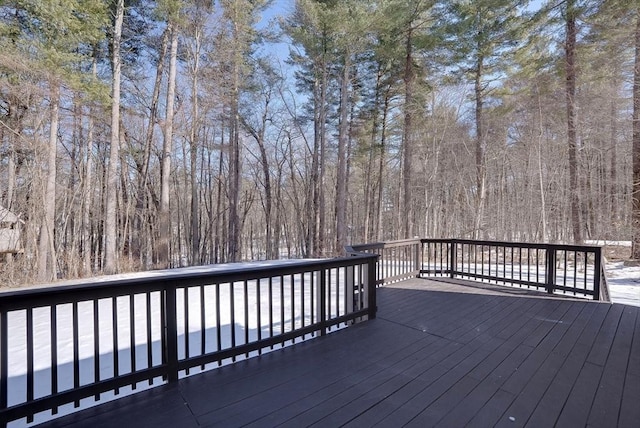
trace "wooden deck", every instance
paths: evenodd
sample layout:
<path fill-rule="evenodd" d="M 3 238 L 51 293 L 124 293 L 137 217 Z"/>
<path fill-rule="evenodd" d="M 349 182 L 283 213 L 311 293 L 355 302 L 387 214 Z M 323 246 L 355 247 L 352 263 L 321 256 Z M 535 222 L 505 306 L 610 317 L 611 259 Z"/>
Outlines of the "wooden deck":
<path fill-rule="evenodd" d="M 360 427 L 438 426 L 449 427 L 472 426 L 547 426 L 640 427 L 640 307 L 547 297 L 537 293 L 486 286 L 471 286 L 425 280 L 411 280 L 378 289 L 378 318 L 329 335 L 179 381 L 176 386 L 161 386 L 50 422 L 43 426 L 146 427 L 246 426 L 257 427 L 283 426 Z"/>

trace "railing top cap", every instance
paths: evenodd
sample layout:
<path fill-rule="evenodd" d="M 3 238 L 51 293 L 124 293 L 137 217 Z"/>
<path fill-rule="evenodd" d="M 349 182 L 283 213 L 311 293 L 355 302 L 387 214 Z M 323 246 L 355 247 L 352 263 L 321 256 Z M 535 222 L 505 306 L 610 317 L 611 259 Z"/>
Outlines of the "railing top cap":
<path fill-rule="evenodd" d="M 419 238 L 412 238 L 414 239 L 409 239 L 389 241 L 377 242 L 361 244 L 355 244 L 344 246 L 347 251 L 357 251 L 361 249 L 380 248 L 391 245 L 396 245 L 398 246 L 404 244 L 419 244 L 422 240 Z"/>
<path fill-rule="evenodd" d="M 297 259 L 231 263 L 168 269 L 94 277 L 25 287 L 17 289 L 0 290 L 0 299 L 13 296 L 45 293 L 58 293 L 75 290 L 105 287 L 113 287 L 129 285 L 169 282 L 202 278 L 206 279 L 212 278 L 215 283 L 215 277 L 221 278 L 236 275 L 250 276 L 255 273 L 256 278 L 262 274 L 277 275 L 279 270 L 289 270 L 299 268 L 302 272 L 306 266 L 311 271 L 342 262 L 352 263 L 360 259 L 375 257 L 371 255 L 363 255 L 356 257 L 348 257 L 328 259 Z"/>
<path fill-rule="evenodd" d="M 602 251 L 602 247 L 597 245 L 584 245 L 553 243 L 540 243 L 518 242 L 499 241 L 464 239 L 451 238 L 417 238 L 411 239 L 348 245 L 344 248 L 349 252 L 354 253 L 359 253 L 366 250 L 370 250 L 399 247 L 422 243 L 430 243 L 453 244 L 494 246 L 503 247 L 524 248 L 575 251 L 580 251 L 597 253 Z"/>

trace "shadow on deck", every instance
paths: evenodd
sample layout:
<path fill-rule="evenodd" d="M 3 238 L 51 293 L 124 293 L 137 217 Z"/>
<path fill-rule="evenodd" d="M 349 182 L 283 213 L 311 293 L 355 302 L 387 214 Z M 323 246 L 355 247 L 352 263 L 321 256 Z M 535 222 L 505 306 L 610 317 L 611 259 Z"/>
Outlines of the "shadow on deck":
<path fill-rule="evenodd" d="M 335 333 L 185 379 L 175 384 L 155 388 L 43 424 L 48 427 L 77 426 L 119 427 L 123 424 L 139 427 L 254 426 L 417 426 L 552 426 L 637 427 L 640 416 L 640 307 L 554 297 L 519 289 L 483 285 L 412 279 L 378 289 L 378 318 Z"/>

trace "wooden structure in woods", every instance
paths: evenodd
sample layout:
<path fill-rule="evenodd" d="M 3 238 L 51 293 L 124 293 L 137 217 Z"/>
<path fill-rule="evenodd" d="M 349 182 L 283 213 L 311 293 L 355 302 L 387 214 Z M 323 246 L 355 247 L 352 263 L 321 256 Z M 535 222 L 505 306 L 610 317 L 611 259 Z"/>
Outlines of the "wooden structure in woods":
<path fill-rule="evenodd" d="M 11 254 L 22 253 L 23 249 L 21 241 L 21 225 L 25 223 L 15 214 L 4 207 L 0 206 L 0 254 Z"/>

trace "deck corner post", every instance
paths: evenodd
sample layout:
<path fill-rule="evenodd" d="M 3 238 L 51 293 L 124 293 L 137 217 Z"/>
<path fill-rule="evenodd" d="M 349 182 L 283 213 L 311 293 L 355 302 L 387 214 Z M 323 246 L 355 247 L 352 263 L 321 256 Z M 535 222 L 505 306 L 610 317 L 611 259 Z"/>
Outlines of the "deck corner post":
<path fill-rule="evenodd" d="M 545 252 L 546 260 L 546 290 L 548 294 L 554 294 L 556 275 L 556 258 L 557 256 L 555 248 L 550 245 L 546 247 L 546 254 Z"/>
<path fill-rule="evenodd" d="M 167 382 L 174 383 L 178 381 L 178 357 L 177 306 L 176 302 L 177 284 L 174 282 L 169 282 L 164 288 L 164 314 L 165 312 L 164 338 L 165 346 L 164 353 L 166 361 L 166 368 Z"/>
<path fill-rule="evenodd" d="M 422 264 L 421 258 L 422 252 L 422 241 L 418 240 L 416 244 L 415 253 L 415 271 L 417 272 L 416 277 L 420 277 L 421 276 Z"/>
<path fill-rule="evenodd" d="M 451 240 L 450 243 L 450 253 L 449 270 L 450 278 L 455 278 L 456 267 L 457 263 L 457 245 L 455 240 Z"/>
<path fill-rule="evenodd" d="M 594 258 L 594 292 L 593 299 L 599 301 L 597 300 L 601 300 L 601 289 L 602 267 L 602 256 L 601 247 L 597 247 L 595 251 Z M 585 264 L 586 266 L 586 259 Z"/>
<path fill-rule="evenodd" d="M 368 316 L 369 320 L 376 318 L 377 308 L 376 283 L 377 283 L 376 272 L 377 257 L 375 257 L 370 259 L 367 263 L 367 277 L 366 286 L 368 290 Z"/>

